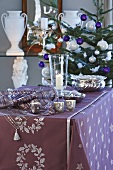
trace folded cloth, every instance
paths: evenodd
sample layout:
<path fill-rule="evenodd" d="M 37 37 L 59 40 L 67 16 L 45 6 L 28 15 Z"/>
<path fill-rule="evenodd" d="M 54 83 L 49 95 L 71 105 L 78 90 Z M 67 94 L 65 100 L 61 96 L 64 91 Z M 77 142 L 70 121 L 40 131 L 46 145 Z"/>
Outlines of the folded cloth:
<path fill-rule="evenodd" d="M 40 113 L 46 115 L 55 114 L 55 110 L 53 108 L 53 102 L 58 100 L 58 96 L 56 90 L 51 86 L 23 86 L 21 87 L 13 90 L 11 89 L 1 92 L 0 93 L 0 108 L 14 107 L 15 108 L 27 110 L 31 112 L 32 112 L 31 106 L 31 102 L 34 100 L 39 103 L 40 103 L 40 108 L 39 106 L 38 113 Z"/>

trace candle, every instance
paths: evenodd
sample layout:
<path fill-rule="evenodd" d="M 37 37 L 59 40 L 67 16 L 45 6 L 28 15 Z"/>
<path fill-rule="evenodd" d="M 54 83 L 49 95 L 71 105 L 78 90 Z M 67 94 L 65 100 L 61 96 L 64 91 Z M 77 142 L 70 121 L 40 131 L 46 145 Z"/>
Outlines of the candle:
<path fill-rule="evenodd" d="M 41 18 L 41 29 L 43 30 L 47 30 L 48 28 L 48 18 Z"/>
<path fill-rule="evenodd" d="M 56 89 L 61 90 L 62 90 L 63 86 L 63 76 L 61 74 L 57 74 L 56 77 Z"/>

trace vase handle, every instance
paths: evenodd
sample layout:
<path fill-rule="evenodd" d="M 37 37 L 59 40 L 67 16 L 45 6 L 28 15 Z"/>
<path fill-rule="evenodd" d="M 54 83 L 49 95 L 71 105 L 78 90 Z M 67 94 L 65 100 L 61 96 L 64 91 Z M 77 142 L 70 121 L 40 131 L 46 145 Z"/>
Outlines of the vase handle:
<path fill-rule="evenodd" d="M 6 32 L 5 28 L 4 19 L 9 15 L 7 13 L 3 13 L 1 17 L 1 20 L 4 31 Z"/>
<path fill-rule="evenodd" d="M 65 13 L 59 13 L 58 18 L 59 22 L 60 20 L 62 24 L 63 22 L 63 20 L 62 20 L 65 15 Z M 63 27 L 64 26 L 59 24 L 60 29 L 62 33 L 65 33 L 67 29 Z"/>
<path fill-rule="evenodd" d="M 61 20 L 62 17 L 64 17 L 64 13 L 59 13 L 58 18 L 58 20 Z"/>
<path fill-rule="evenodd" d="M 77 15 L 79 18 L 80 18 L 83 13 L 78 12 Z M 80 25 L 82 29 L 83 27 L 83 23 L 85 22 L 81 20 Z"/>
<path fill-rule="evenodd" d="M 25 31 L 27 24 L 28 19 L 27 14 L 23 13 L 21 15 L 25 20 L 24 31 Z"/>

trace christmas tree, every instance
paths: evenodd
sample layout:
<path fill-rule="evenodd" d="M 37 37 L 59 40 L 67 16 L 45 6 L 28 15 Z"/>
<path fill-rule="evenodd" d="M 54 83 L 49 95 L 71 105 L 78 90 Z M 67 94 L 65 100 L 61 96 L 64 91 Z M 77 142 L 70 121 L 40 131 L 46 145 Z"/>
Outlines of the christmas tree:
<path fill-rule="evenodd" d="M 46 63 L 48 59 L 49 61 L 49 54 L 59 53 L 60 54 L 68 54 L 69 56 L 69 62 L 68 73 L 70 74 L 79 75 L 80 73 L 84 75 L 101 75 L 107 77 L 107 81 L 111 80 L 112 79 L 113 81 L 113 56 L 112 58 L 113 51 L 111 45 L 112 47 L 113 41 L 113 25 L 110 25 L 104 26 L 105 15 L 111 11 L 113 10 L 113 8 L 110 9 L 106 11 L 104 9 L 104 5 L 101 0 L 92 0 L 96 9 L 95 13 L 92 13 L 82 8 L 80 9 L 82 13 L 80 17 L 81 23 L 81 25 L 76 25 L 76 27 L 72 27 L 67 23 L 63 21 L 56 17 L 57 9 L 57 1 L 55 0 L 50 0 L 49 4 L 46 3 L 46 5 L 51 6 L 56 10 L 55 15 L 51 16 L 51 14 L 46 14 L 49 19 L 49 27 L 52 31 L 51 35 L 46 38 L 46 44 L 45 49 L 47 53 L 41 58 L 45 60 Z M 43 61 L 39 62 L 39 66 L 43 68 L 45 66 Z M 32 41 L 32 45 L 39 41 L 38 40 L 36 36 L 36 40 Z M 57 51 L 51 50 L 53 46 L 57 47 Z M 59 28 L 55 26 L 57 25 L 61 28 L 59 32 Z M 63 44 L 61 48 L 61 43 Z M 55 22 L 50 22 L 53 21 Z"/>
<path fill-rule="evenodd" d="M 80 17 L 81 21 L 82 21 L 82 25 L 74 27 L 73 29 L 68 23 L 61 22 L 63 21 L 58 21 L 59 25 L 60 23 L 60 28 L 66 29 L 65 30 L 65 31 L 61 29 L 63 41 L 66 42 L 66 48 L 62 47 L 60 50 L 61 53 L 65 53 L 69 54 L 69 71 L 68 69 L 69 74 L 72 74 L 77 75 L 81 73 L 84 75 L 101 75 L 107 77 L 107 80 L 113 79 L 113 64 L 112 49 L 110 49 L 110 47 L 113 43 L 113 25 L 109 25 L 106 27 L 103 26 L 105 15 L 106 14 L 112 10 L 113 9 L 110 9 L 106 11 L 104 11 L 104 4 L 98 0 L 93 0 L 93 2 L 96 8 L 96 13 L 94 14 L 82 8 L 81 9 L 82 13 Z"/>

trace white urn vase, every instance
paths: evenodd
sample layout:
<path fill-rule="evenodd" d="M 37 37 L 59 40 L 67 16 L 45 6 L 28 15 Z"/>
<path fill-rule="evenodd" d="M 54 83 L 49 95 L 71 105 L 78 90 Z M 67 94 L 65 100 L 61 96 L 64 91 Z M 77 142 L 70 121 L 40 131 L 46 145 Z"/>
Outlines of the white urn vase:
<path fill-rule="evenodd" d="M 81 15 L 82 14 L 78 12 L 80 11 L 73 11 L 65 10 L 64 12 L 59 14 L 58 16 L 58 20 L 60 20 L 65 24 L 66 23 L 70 25 L 68 26 L 72 26 L 70 27 L 75 28 L 77 26 L 81 26 L 82 24 L 82 22 L 80 18 Z M 65 30 L 66 32 L 65 27 L 64 29 L 61 25 L 60 28 L 61 26 L 61 30 L 64 34 Z"/>
<path fill-rule="evenodd" d="M 25 30 L 27 23 L 27 15 L 21 11 L 7 11 L 7 13 L 3 13 L 1 17 L 2 25 L 5 32 L 11 44 L 10 50 L 9 48 L 6 52 L 7 57 L 8 56 L 16 56 L 14 55 L 23 56 L 24 54 L 24 52 L 21 48 L 20 50 L 19 44 L 22 38 L 25 31 Z"/>

